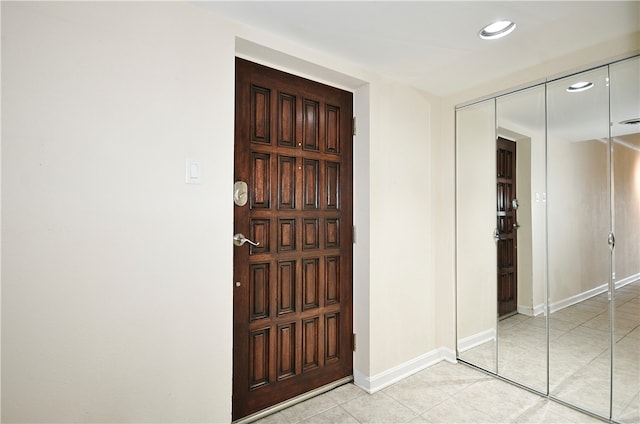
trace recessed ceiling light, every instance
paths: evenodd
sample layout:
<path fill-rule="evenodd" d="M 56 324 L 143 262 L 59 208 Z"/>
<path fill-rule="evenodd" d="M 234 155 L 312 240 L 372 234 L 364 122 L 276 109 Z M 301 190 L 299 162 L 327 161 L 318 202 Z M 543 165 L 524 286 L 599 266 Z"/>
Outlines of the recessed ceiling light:
<path fill-rule="evenodd" d="M 579 92 L 587 90 L 593 87 L 594 84 L 590 82 L 589 82 L 584 81 L 573 84 L 566 89 L 567 92 Z"/>
<path fill-rule="evenodd" d="M 509 34 L 515 29 L 516 25 L 513 21 L 498 21 L 484 27 L 479 34 L 480 38 L 485 39 L 495 39 L 503 37 Z"/>

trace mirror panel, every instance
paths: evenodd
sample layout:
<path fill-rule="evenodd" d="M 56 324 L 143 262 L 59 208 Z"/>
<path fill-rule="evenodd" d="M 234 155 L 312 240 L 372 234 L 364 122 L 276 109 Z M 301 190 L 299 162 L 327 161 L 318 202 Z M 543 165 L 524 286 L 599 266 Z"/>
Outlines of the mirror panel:
<path fill-rule="evenodd" d="M 497 289 L 498 293 L 498 374 L 542 393 L 547 391 L 547 325 L 544 307 L 546 296 L 546 217 L 545 204 L 542 200 L 545 193 L 545 92 L 543 84 L 496 98 L 496 118 L 498 135 L 496 184 L 497 188 L 497 228 L 506 235 L 498 243 Z M 514 155 L 515 179 L 510 179 L 501 173 L 501 147 L 504 143 Z"/>
<path fill-rule="evenodd" d="M 608 297 L 610 284 L 611 256 L 607 240 L 610 229 L 609 160 L 608 150 L 609 128 L 609 101 L 608 68 L 604 67 L 547 83 L 547 186 L 549 321 L 549 392 L 553 397 L 607 418 L 610 412 L 610 326 Z M 592 88 L 583 91 L 568 92 L 567 87 L 580 82 L 593 83 Z"/>
<path fill-rule="evenodd" d="M 640 423 L 640 236 L 640 124 L 622 124 L 627 120 L 640 118 L 640 58 L 636 58 L 610 65 L 610 77 L 612 137 L 612 149 L 614 200 L 614 230 L 616 238 L 614 251 L 613 274 L 614 289 L 613 300 L 613 350 L 612 419 L 624 423 Z"/>
<path fill-rule="evenodd" d="M 457 304 L 457 349 L 459 358 L 489 371 L 496 372 L 496 263 L 496 243 L 494 238 L 496 194 L 495 185 L 495 164 L 496 160 L 495 143 L 495 101 L 492 99 L 456 110 L 456 206 Z"/>

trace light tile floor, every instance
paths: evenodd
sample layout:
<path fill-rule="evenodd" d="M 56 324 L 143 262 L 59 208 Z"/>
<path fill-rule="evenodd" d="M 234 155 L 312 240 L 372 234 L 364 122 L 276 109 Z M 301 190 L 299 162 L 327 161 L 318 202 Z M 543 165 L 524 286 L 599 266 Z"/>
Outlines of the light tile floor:
<path fill-rule="evenodd" d="M 384 423 L 389 424 L 414 423 L 597 423 L 601 421 L 509 384 L 463 364 L 454 364 L 444 361 L 411 376 L 374 394 L 368 394 L 353 384 L 344 385 L 326 393 L 259 420 L 259 424 L 338 423 Z"/>
<path fill-rule="evenodd" d="M 465 365 L 441 362 L 372 395 L 350 383 L 262 419 L 259 424 L 338 423 L 597 423 L 601 421 L 500 380 Z M 610 351 L 608 342 L 609 320 L 608 301 L 604 293 L 552 314 L 550 322 L 551 393 L 559 398 L 582 406 L 608 416 L 609 385 L 608 380 Z M 498 350 L 495 343 L 482 345 L 467 353 L 466 360 L 494 370 L 496 353 L 499 349 L 499 368 L 502 375 L 544 392 L 546 388 L 546 323 L 543 317 L 515 316 L 500 322 Z M 624 423 L 640 423 L 640 281 L 616 290 L 614 317 L 614 419 Z"/>

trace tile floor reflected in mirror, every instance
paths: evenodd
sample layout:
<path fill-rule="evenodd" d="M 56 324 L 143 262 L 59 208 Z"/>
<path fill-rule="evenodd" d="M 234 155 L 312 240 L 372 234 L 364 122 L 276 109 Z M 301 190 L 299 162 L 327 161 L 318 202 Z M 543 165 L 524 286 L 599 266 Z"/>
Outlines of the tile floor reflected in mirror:
<path fill-rule="evenodd" d="M 625 423 L 640 423 L 640 404 L 639 400 L 640 386 L 640 281 L 616 289 L 614 297 L 613 324 L 613 354 L 612 356 L 609 336 L 610 324 L 608 301 L 606 292 L 552 314 L 550 322 L 550 393 L 558 398 L 602 415 L 608 416 L 610 391 L 611 359 L 613 355 L 613 420 Z"/>
<path fill-rule="evenodd" d="M 614 305 L 614 324 L 613 356 L 610 352 L 609 323 L 609 303 L 606 292 L 551 314 L 549 325 L 550 394 L 559 399 L 603 416 L 609 416 L 611 359 L 613 357 L 613 420 L 623 423 L 640 423 L 640 280 L 616 289 Z M 517 314 L 498 322 L 499 335 L 498 374 L 542 392 L 546 391 L 546 323 L 543 315 L 533 317 Z M 494 342 L 489 342 L 464 352 L 464 360 L 480 365 L 495 360 L 496 350 Z"/>
<path fill-rule="evenodd" d="M 498 374 L 542 393 L 546 393 L 547 387 L 547 349 L 546 320 L 543 314 L 536 317 L 530 317 L 525 315 L 517 314 L 498 322 Z"/>
<path fill-rule="evenodd" d="M 385 423 L 389 424 L 410 423 L 600 423 L 601 421 L 490 376 L 463 364 L 454 364 L 443 361 L 380 391 L 371 395 L 352 384 L 345 385 L 257 421 L 261 424 L 334 423 Z"/>

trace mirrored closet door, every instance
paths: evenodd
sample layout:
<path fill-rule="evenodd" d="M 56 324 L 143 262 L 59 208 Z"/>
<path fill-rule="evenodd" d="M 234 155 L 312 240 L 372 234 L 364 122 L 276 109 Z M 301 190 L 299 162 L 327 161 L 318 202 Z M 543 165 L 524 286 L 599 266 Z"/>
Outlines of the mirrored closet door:
<path fill-rule="evenodd" d="M 489 371 L 497 372 L 497 323 L 496 319 L 497 301 L 496 270 L 496 244 L 493 236 L 495 229 L 495 209 L 496 205 L 495 172 L 496 155 L 495 146 L 495 100 L 491 99 L 458 110 L 456 119 L 457 135 L 457 163 L 456 168 L 457 190 L 456 194 L 457 234 L 457 297 L 458 311 L 457 326 L 458 350 L 460 357 L 471 363 Z"/>
<path fill-rule="evenodd" d="M 496 98 L 496 120 L 497 128 L 496 153 L 497 163 L 495 181 L 497 197 L 496 220 L 498 256 L 497 260 L 498 320 L 498 374 L 540 392 L 545 392 L 547 387 L 547 346 L 546 317 L 544 310 L 546 295 L 545 209 L 544 196 L 545 190 L 545 89 L 540 85 Z"/>
<path fill-rule="evenodd" d="M 614 290 L 611 310 L 612 314 L 612 419 L 618 422 L 631 424 L 640 422 L 640 122 L 640 58 L 610 64 L 611 135 L 613 198 L 613 226 L 615 237 L 615 248 L 613 252 L 612 286 Z"/>
<path fill-rule="evenodd" d="M 609 308 L 611 256 L 608 240 L 611 229 L 611 217 L 609 181 L 609 101 L 608 66 L 547 83 L 547 188 L 549 316 L 549 391 L 553 397 L 605 417 L 609 416 L 610 390 L 610 312 Z"/>
<path fill-rule="evenodd" d="M 620 423 L 640 423 L 640 57 L 633 57 L 456 109 L 456 199 L 457 345 L 458 359 L 594 415 Z"/>

